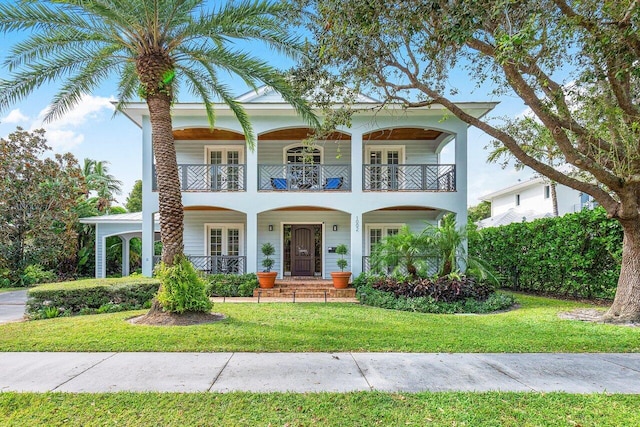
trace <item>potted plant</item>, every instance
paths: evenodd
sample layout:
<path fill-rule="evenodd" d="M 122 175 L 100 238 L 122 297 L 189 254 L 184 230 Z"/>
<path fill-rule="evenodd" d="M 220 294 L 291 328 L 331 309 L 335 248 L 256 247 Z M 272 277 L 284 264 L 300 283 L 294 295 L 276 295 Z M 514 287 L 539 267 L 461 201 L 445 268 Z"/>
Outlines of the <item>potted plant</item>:
<path fill-rule="evenodd" d="M 267 242 L 261 246 L 261 252 L 265 257 L 262 261 L 262 265 L 266 270 L 257 273 L 260 288 L 273 288 L 275 283 L 277 272 L 272 272 L 271 269 L 275 261 L 271 257 L 275 252 L 275 248 L 271 243 Z"/>
<path fill-rule="evenodd" d="M 334 288 L 339 289 L 343 289 L 348 287 L 350 278 L 352 273 L 343 271 L 347 266 L 347 261 L 344 257 L 348 252 L 347 246 L 345 244 L 341 244 L 336 247 L 335 252 L 341 256 L 337 261 L 337 266 L 342 270 L 339 272 L 331 272 Z"/>

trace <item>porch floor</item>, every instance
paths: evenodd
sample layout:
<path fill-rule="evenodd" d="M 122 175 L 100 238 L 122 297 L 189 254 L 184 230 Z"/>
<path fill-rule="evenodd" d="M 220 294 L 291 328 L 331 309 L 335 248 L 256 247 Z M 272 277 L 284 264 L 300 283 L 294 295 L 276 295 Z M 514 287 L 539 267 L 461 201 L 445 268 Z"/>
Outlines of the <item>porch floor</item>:
<path fill-rule="evenodd" d="M 261 289 L 259 288 L 254 290 L 254 297 L 267 298 L 269 299 L 274 298 L 284 299 L 288 301 L 301 301 L 311 299 L 324 301 L 325 299 L 347 299 L 355 301 L 356 289 L 351 287 L 344 289 L 335 289 L 331 280 L 324 279 L 317 277 L 284 277 L 286 278 L 276 280 L 274 287 L 270 289 Z"/>

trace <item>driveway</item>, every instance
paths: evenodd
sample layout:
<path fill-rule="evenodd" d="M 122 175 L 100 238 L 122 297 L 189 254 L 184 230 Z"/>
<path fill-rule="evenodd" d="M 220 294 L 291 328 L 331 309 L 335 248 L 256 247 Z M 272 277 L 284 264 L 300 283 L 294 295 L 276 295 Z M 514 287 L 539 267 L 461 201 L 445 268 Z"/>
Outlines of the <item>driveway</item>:
<path fill-rule="evenodd" d="M 0 293 L 0 324 L 5 323 L 22 320 L 25 312 L 25 306 L 27 298 L 27 290 L 22 290 L 18 291 L 13 291 Z"/>

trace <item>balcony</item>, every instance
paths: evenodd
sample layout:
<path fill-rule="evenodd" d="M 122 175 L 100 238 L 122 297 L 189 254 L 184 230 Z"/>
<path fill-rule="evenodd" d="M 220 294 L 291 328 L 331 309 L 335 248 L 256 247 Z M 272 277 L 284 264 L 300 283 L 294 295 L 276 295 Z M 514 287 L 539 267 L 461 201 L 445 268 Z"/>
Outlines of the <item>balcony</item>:
<path fill-rule="evenodd" d="M 282 164 L 278 165 L 258 165 L 258 191 L 264 191 L 351 191 L 351 165 L 303 164 Z"/>
<path fill-rule="evenodd" d="M 179 164 L 178 169 L 181 191 L 222 192 L 237 192 L 246 191 L 246 165 L 242 164 Z M 153 174 L 153 191 L 157 191 L 157 180 L 156 171 L 154 165 Z"/>
<path fill-rule="evenodd" d="M 455 165 L 439 164 L 367 164 L 363 166 L 363 191 L 418 191 L 441 192 L 452 192 L 456 191 L 456 184 Z"/>
<path fill-rule="evenodd" d="M 210 274 L 244 274 L 246 270 L 246 256 L 195 256 L 187 255 L 188 258 L 197 270 Z M 161 261 L 161 256 L 153 256 L 153 262 L 154 266 Z"/>

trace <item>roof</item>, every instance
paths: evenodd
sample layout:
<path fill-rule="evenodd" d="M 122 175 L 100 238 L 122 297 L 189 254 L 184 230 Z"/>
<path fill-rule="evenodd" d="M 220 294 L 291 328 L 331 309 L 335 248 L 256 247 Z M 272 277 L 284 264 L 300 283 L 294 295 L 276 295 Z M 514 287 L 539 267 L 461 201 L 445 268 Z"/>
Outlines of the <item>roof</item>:
<path fill-rule="evenodd" d="M 485 195 L 480 197 L 480 200 L 486 201 L 490 201 L 500 196 L 511 193 L 545 183 L 544 178 L 540 177 L 535 177 L 531 179 L 523 182 L 519 182 L 515 184 Z"/>
<path fill-rule="evenodd" d="M 80 223 L 86 224 L 111 223 L 142 223 L 142 212 L 132 212 L 130 213 L 118 214 L 97 216 L 81 218 L 79 219 Z"/>
<path fill-rule="evenodd" d="M 549 213 L 542 214 L 531 210 L 521 211 L 512 208 L 501 214 L 481 220 L 476 223 L 479 229 L 484 228 L 501 226 L 517 222 L 529 222 L 541 218 L 553 217 L 553 215 Z"/>
<path fill-rule="evenodd" d="M 280 116 L 288 114 L 293 116 L 297 114 L 293 107 L 282 99 L 274 90 L 265 85 L 255 90 L 246 93 L 235 99 L 249 112 L 264 115 L 276 115 Z M 440 104 L 433 104 L 428 106 L 406 109 L 402 104 L 384 104 L 384 110 L 394 114 L 398 111 L 410 115 L 441 115 L 448 110 Z M 147 104 L 143 102 L 127 103 L 123 106 L 122 112 L 139 127 L 142 128 L 143 118 L 149 115 Z M 199 116 L 206 117 L 206 111 L 202 103 L 196 102 L 192 103 L 175 103 L 172 107 L 172 116 Z M 455 104 L 467 113 L 477 118 L 482 117 L 494 108 L 499 102 L 461 102 Z M 371 111 L 373 115 L 382 113 L 371 105 L 383 105 L 378 101 L 360 93 L 352 107 L 356 110 Z M 213 106 L 218 116 L 232 116 L 235 115 L 226 103 L 214 103 Z M 336 102 L 336 106 L 343 105 Z"/>

